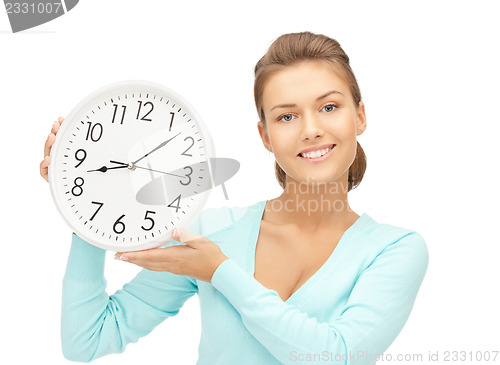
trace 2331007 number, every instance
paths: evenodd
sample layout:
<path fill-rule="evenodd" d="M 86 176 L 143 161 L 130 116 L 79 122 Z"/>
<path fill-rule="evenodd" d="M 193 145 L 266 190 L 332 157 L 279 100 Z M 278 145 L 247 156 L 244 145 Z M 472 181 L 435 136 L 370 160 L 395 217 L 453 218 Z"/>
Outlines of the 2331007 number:
<path fill-rule="evenodd" d="M 47 14 L 58 13 L 63 11 L 61 2 L 57 3 L 37 3 L 39 4 L 31 3 L 21 3 L 17 2 L 13 3 L 7 2 L 9 3 L 5 3 L 6 11 L 7 14 L 25 14 L 29 13 L 36 14 Z"/>
<path fill-rule="evenodd" d="M 472 362 L 496 362 L 499 352 L 500 351 L 443 351 L 443 361 L 448 361 L 459 362 L 463 361 Z"/>

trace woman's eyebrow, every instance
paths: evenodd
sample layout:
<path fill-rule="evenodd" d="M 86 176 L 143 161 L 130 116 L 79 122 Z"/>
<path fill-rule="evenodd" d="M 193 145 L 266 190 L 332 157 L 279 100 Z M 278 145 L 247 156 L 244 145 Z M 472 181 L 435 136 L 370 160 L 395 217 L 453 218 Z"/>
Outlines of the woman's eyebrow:
<path fill-rule="evenodd" d="M 334 90 L 330 90 L 332 91 L 329 91 L 323 95 L 317 98 L 316 101 L 320 101 L 321 99 L 325 98 L 330 95 L 335 93 L 339 94 L 343 96 L 343 95 L 340 91 Z M 279 104 L 281 105 L 277 105 L 272 108 L 271 111 L 277 108 L 289 108 L 298 106 L 295 104 Z"/>
<path fill-rule="evenodd" d="M 280 104 L 282 105 L 277 105 L 272 108 L 271 111 L 277 108 L 289 108 L 298 106 L 295 104 Z"/>
<path fill-rule="evenodd" d="M 316 101 L 318 101 L 332 94 L 338 93 L 339 94 L 343 96 L 344 96 L 340 91 L 334 90 L 332 90 L 328 92 L 321 96 L 316 99 Z"/>

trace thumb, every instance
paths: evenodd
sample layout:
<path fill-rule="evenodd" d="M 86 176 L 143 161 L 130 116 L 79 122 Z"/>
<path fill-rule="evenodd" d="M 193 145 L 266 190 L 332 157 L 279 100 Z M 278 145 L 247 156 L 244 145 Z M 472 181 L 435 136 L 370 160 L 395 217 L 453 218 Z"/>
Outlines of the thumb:
<path fill-rule="evenodd" d="M 183 229 L 177 228 L 172 232 L 172 237 L 179 242 L 184 243 L 188 243 L 192 241 L 196 240 L 200 238 L 203 238 L 203 236 L 193 233 L 189 232 Z"/>

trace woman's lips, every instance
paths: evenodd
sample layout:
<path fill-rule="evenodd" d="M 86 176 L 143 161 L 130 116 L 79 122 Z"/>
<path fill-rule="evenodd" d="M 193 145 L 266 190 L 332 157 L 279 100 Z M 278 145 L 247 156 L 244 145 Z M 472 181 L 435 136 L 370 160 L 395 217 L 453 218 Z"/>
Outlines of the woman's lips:
<path fill-rule="evenodd" d="M 298 155 L 299 158 L 306 161 L 306 162 L 317 163 L 322 161 L 326 159 L 332 152 L 336 146 L 335 143 L 330 150 L 325 154 L 319 157 L 309 158 L 304 157 L 299 154 Z"/>

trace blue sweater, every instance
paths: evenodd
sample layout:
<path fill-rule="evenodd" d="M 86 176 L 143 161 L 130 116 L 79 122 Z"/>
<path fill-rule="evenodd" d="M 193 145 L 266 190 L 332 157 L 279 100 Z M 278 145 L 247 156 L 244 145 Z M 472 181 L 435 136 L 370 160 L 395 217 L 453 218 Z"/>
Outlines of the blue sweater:
<path fill-rule="evenodd" d="M 383 353 L 395 339 L 407 321 L 428 266 L 428 251 L 424 239 L 415 231 L 387 224 L 379 223 L 365 213 L 344 233 L 334 251 L 321 268 L 284 302 L 274 290 L 267 289 L 254 278 L 255 249 L 266 200 L 247 207 L 233 207 L 211 208 L 204 210 L 187 230 L 205 236 L 219 246 L 228 259 L 217 268 L 210 283 L 171 273 L 144 270 L 110 297 L 106 292 L 104 273 L 105 251 L 89 244 L 74 234 L 63 283 L 61 332 L 63 353 L 68 360 L 87 362 L 107 354 L 123 352 L 127 344 L 133 342 L 146 335 L 167 318 L 177 314 L 186 300 L 197 293 L 199 297 L 202 325 L 198 365 L 330 363 L 335 364 L 374 364 L 377 356 Z M 173 241 L 163 247 L 182 243 Z"/>

